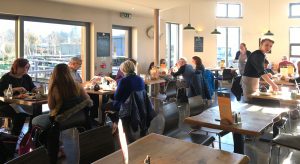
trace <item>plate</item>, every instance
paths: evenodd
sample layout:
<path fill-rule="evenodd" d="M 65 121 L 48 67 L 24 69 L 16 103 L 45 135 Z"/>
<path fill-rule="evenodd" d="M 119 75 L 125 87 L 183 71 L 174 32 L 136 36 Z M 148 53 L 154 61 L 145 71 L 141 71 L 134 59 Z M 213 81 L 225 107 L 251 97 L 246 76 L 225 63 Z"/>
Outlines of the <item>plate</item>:
<path fill-rule="evenodd" d="M 260 95 L 265 96 L 271 96 L 272 93 L 268 92 L 259 92 Z"/>

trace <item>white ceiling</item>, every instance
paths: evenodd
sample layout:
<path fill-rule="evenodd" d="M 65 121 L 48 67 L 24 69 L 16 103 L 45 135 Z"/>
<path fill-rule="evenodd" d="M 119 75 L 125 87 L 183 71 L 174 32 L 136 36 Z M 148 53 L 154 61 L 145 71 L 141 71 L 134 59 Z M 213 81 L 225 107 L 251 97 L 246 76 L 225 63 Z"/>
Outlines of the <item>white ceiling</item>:
<path fill-rule="evenodd" d="M 179 6 L 189 5 L 192 1 L 200 1 L 198 0 L 46 0 L 48 1 L 52 1 L 62 3 L 77 5 L 90 7 L 99 8 L 117 11 L 122 12 L 127 12 L 136 14 L 147 15 L 153 15 L 153 9 L 159 9 L 163 11 Z"/>

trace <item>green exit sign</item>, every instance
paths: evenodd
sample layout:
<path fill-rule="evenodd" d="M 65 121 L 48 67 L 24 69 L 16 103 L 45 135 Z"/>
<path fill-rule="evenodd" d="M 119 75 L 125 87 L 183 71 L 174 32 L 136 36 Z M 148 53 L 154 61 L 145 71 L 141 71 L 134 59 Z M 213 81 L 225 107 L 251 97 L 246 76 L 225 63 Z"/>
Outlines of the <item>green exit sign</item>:
<path fill-rule="evenodd" d="M 125 18 L 130 19 L 132 18 L 132 14 L 130 13 L 121 12 L 120 15 L 121 18 Z"/>

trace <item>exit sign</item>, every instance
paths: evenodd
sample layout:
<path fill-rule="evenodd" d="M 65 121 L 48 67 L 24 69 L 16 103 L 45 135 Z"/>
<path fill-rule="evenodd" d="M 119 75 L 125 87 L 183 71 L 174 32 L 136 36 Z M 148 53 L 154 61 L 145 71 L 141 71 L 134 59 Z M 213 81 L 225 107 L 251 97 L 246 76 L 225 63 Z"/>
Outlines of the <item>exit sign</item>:
<path fill-rule="evenodd" d="M 121 12 L 120 15 L 121 18 L 125 18 L 130 19 L 132 18 L 132 14 L 130 13 Z"/>

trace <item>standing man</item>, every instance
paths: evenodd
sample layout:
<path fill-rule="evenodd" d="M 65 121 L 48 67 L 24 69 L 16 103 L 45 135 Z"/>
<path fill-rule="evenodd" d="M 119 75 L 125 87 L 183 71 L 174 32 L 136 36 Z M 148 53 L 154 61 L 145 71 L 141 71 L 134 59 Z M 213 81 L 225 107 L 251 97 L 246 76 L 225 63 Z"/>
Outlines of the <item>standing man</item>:
<path fill-rule="evenodd" d="M 78 57 L 72 57 L 69 62 L 68 65 L 70 69 L 71 74 L 74 80 L 79 83 L 82 83 L 82 79 L 80 75 L 77 71 L 81 66 L 82 64 L 82 60 Z"/>

